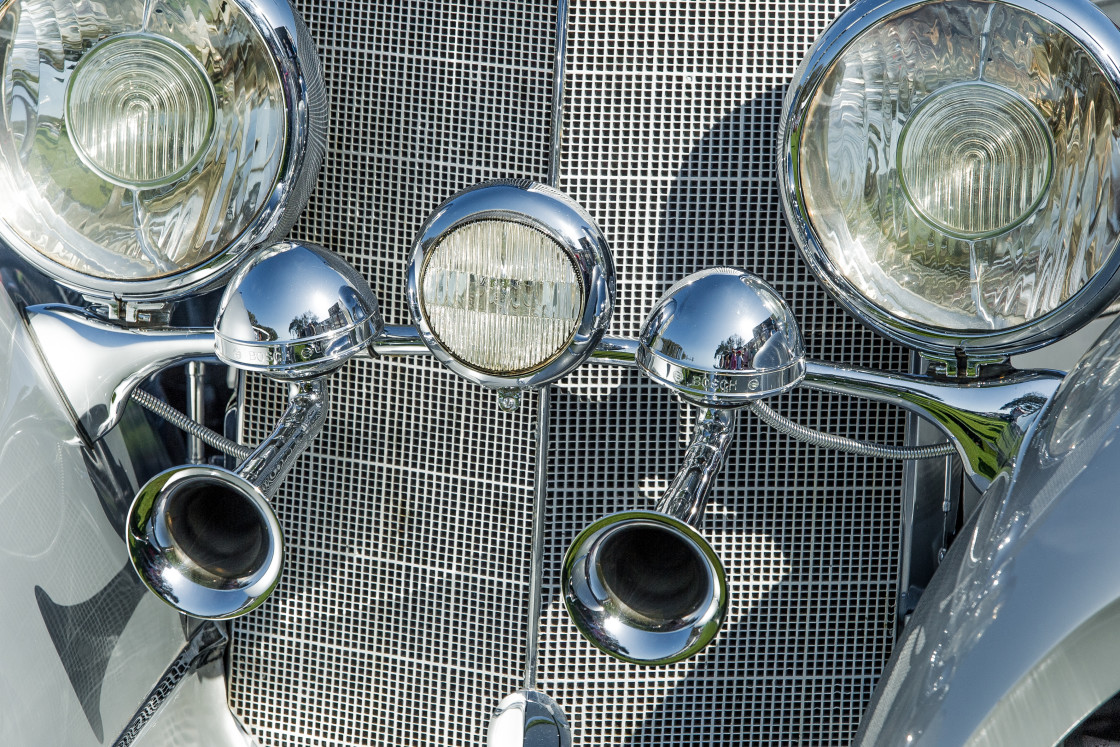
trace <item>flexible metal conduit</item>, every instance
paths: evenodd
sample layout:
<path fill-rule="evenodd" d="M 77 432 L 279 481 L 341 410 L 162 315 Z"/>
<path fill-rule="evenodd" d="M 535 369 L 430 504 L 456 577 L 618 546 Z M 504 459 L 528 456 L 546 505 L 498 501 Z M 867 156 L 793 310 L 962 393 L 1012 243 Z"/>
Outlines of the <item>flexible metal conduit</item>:
<path fill-rule="evenodd" d="M 244 460 L 253 452 L 252 448 L 238 444 L 195 421 L 149 393 L 138 388 L 133 390 L 132 397 L 137 403 L 186 433 L 199 439 L 208 445 L 239 460 Z"/>
<path fill-rule="evenodd" d="M 748 406 L 758 417 L 777 431 L 797 440 L 822 448 L 828 448 L 847 453 L 897 460 L 916 460 L 948 456 L 955 453 L 955 447 L 949 442 L 922 446 L 896 447 L 860 441 L 836 435 L 823 433 L 798 424 L 779 414 L 762 402 L 753 402 Z"/>

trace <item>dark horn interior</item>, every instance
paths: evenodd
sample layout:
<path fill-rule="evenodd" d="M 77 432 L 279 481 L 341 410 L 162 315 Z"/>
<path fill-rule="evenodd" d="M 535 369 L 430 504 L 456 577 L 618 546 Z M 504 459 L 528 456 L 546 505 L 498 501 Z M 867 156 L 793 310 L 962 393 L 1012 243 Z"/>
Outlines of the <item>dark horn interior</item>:
<path fill-rule="evenodd" d="M 699 549 L 680 535 L 667 529 L 647 524 L 633 524 L 616 529 L 603 539 L 598 556 L 599 573 L 606 590 L 635 617 L 651 624 L 663 624 L 687 618 L 701 608 L 711 596 L 712 582 L 705 559 Z"/>
<path fill-rule="evenodd" d="M 248 497 L 230 486 L 214 480 L 198 479 L 177 487 L 168 499 L 167 516 L 168 526 L 177 545 L 193 562 L 208 572 L 222 578 L 233 579 L 248 576 L 261 567 L 268 557 L 269 545 L 268 525 L 258 506 Z"/>

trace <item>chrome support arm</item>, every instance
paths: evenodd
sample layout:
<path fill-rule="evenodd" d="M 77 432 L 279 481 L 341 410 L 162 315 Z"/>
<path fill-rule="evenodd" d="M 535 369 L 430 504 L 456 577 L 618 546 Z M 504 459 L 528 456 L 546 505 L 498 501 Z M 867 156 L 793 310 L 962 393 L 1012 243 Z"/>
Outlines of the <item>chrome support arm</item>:
<path fill-rule="evenodd" d="M 385 325 L 382 331 L 365 350 L 367 357 L 375 358 L 379 357 L 428 356 L 432 353 L 424 344 L 416 327 L 405 325 Z M 635 368 L 635 358 L 639 341 L 633 339 L 609 337 L 603 337 L 591 355 L 589 361 L 601 364 Z"/>
<path fill-rule="evenodd" d="M 431 351 L 425 346 L 416 327 L 396 325 L 385 325 L 379 335 L 373 339 L 365 351 L 368 357 L 420 355 L 426 356 L 431 355 Z"/>
<path fill-rule="evenodd" d="M 985 490 L 999 473 L 1012 466 L 1028 432 L 1062 381 L 1064 375 L 1050 371 L 1011 371 L 1004 375 L 984 379 L 964 381 L 939 379 L 931 376 L 884 372 L 809 360 L 803 385 L 815 389 L 859 396 L 870 400 L 895 404 L 929 420 L 950 438 L 962 459 L 967 476 L 981 490 Z"/>
<path fill-rule="evenodd" d="M 657 503 L 656 510 L 669 515 L 695 528 L 699 528 L 703 520 L 704 511 L 714 483 L 720 471 L 738 427 L 739 410 L 701 409 L 697 420 L 695 432 L 687 449 L 683 465 L 666 491 Z"/>
<path fill-rule="evenodd" d="M 214 332 L 208 328 L 164 329 L 127 327 L 104 319 L 77 307 L 51 304 L 27 307 L 24 313 L 36 345 L 59 389 L 88 440 L 92 442 L 101 438 L 118 423 L 133 389 L 147 377 L 168 366 L 189 361 L 214 358 Z"/>
<path fill-rule="evenodd" d="M 638 347 L 638 341 L 634 339 L 603 337 L 590 357 L 591 361 L 602 364 L 629 367 L 635 367 Z"/>
<path fill-rule="evenodd" d="M 1012 371 L 1001 376 L 972 380 L 949 380 L 931 376 L 885 372 L 808 360 L 804 387 L 853 395 L 902 407 L 930 421 L 949 437 L 964 463 L 967 477 L 983 491 L 999 473 L 1011 465 L 1029 429 L 1064 377 L 1061 373 L 1049 371 Z M 387 327 L 368 348 L 372 355 L 396 356 L 428 353 L 414 327 Z M 635 368 L 639 340 L 604 337 L 590 357 L 590 362 Z M 682 472 L 674 482 L 694 478 Z M 734 423 L 728 423 L 727 427 L 734 431 Z M 710 415 L 718 419 L 724 415 Z"/>
<path fill-rule="evenodd" d="M 288 406 L 270 435 L 253 451 L 234 472 L 239 476 L 260 489 L 266 498 L 271 500 L 296 459 L 302 454 L 323 428 L 329 407 L 328 384 L 325 376 L 293 384 Z"/>

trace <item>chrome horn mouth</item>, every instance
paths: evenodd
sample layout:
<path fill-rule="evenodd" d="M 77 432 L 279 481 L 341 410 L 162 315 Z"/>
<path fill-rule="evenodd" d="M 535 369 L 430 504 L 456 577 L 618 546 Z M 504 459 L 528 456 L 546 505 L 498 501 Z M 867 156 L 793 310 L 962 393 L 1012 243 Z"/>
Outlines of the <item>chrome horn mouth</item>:
<path fill-rule="evenodd" d="M 283 564 L 283 539 L 280 524 L 263 492 L 249 481 L 233 472 L 212 466 L 190 465 L 169 469 L 153 477 L 141 489 L 127 516 L 127 546 L 131 561 L 144 584 L 159 597 L 185 614 L 206 619 L 225 619 L 242 615 L 259 605 L 278 584 Z"/>
<path fill-rule="evenodd" d="M 727 611 L 728 591 L 723 565 L 707 541 L 692 527 L 667 513 L 638 510 L 617 513 L 600 519 L 583 530 L 566 553 L 561 577 L 568 611 L 579 631 L 600 650 L 627 662 L 650 665 L 668 664 L 688 658 L 703 648 L 717 635 Z"/>

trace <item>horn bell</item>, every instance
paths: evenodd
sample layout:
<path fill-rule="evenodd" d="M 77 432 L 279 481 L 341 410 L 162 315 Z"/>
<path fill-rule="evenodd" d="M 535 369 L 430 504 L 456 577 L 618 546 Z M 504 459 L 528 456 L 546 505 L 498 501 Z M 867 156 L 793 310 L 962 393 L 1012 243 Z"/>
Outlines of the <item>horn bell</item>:
<path fill-rule="evenodd" d="M 228 470 L 212 466 L 191 465 L 172 468 L 153 477 L 141 489 L 131 507 L 126 525 L 127 547 L 133 565 L 144 584 L 169 605 L 190 616 L 207 619 L 225 619 L 242 615 L 259 605 L 277 585 L 283 565 L 283 539 L 280 524 L 264 493 L 248 480 Z"/>
<path fill-rule="evenodd" d="M 711 546 L 695 529 L 673 516 L 657 511 L 634 510 L 612 514 L 595 522 L 583 530 L 566 552 L 562 572 L 562 586 L 568 612 L 580 633 L 603 652 L 635 664 L 656 665 L 678 662 L 698 652 L 717 635 L 728 608 L 728 590 L 724 568 Z"/>

